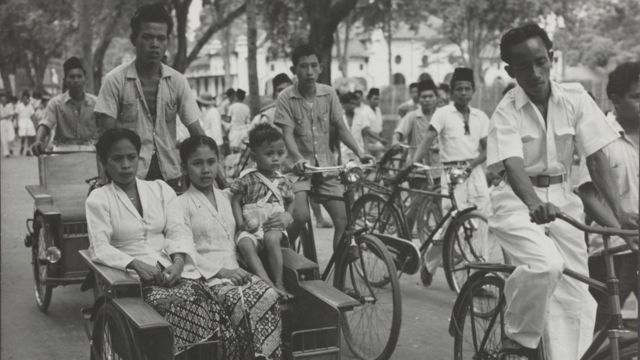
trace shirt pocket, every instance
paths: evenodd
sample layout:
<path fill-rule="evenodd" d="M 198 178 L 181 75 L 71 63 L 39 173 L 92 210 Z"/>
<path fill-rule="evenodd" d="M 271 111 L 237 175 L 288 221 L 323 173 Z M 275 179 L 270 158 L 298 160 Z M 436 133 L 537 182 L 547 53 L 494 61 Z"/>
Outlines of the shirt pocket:
<path fill-rule="evenodd" d="M 535 124 L 524 123 L 522 126 L 520 131 L 523 150 L 523 155 L 524 159 L 532 159 L 540 157 L 540 152 L 544 151 L 539 140 L 541 135 L 540 131 Z"/>
<path fill-rule="evenodd" d="M 164 113 L 165 121 L 169 127 L 171 129 L 175 128 L 176 119 L 177 115 L 177 110 L 178 112 L 177 105 L 174 103 L 168 103 L 164 108 Z"/>
<path fill-rule="evenodd" d="M 561 127 L 554 129 L 555 143 L 556 144 L 557 160 L 563 163 L 571 163 L 572 157 L 573 157 L 574 145 L 575 129 L 571 127 Z"/>
<path fill-rule="evenodd" d="M 330 110 L 328 106 L 323 106 L 319 103 L 317 111 L 314 115 L 315 116 L 314 120 L 317 124 L 318 129 L 325 133 L 329 132 L 330 128 Z"/>
<path fill-rule="evenodd" d="M 134 129 L 138 119 L 138 104 L 134 100 L 129 102 L 124 102 L 121 107 L 118 117 L 118 122 L 124 125 L 122 126 L 130 129 Z"/>

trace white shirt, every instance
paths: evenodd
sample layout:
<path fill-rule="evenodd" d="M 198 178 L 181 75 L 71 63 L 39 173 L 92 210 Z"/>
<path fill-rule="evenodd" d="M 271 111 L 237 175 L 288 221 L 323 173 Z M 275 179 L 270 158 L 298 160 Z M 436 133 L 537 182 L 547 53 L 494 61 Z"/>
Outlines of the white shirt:
<path fill-rule="evenodd" d="M 85 206 L 91 257 L 93 261 L 122 270 L 133 260 L 137 259 L 154 267 L 158 261 L 167 268 L 172 262 L 168 255 L 179 253 L 187 254 L 185 265 L 195 260 L 195 250 L 190 229 L 185 225 L 182 208 L 174 191 L 162 180 L 148 181 L 135 179 L 143 212 L 141 216 L 125 192 L 116 185 L 111 183 L 92 191 L 86 201 Z M 189 271 L 185 268 L 181 277 L 195 279 L 202 277 L 197 271 Z"/>
<path fill-rule="evenodd" d="M 487 144 L 487 163 L 490 171 L 499 172 L 504 169 L 503 160 L 512 157 L 519 157 L 523 159 L 526 173 L 531 176 L 542 174 L 549 175 L 568 174 L 571 167 L 574 148 L 576 146 L 583 157 L 589 156 L 617 138 L 616 132 L 606 120 L 604 114 L 579 83 L 559 84 L 552 81 L 547 113 L 547 126 L 539 111 L 519 85 L 506 94 L 498 105 L 491 119 Z"/>
<path fill-rule="evenodd" d="M 633 142 L 626 134 L 617 121 L 614 114 L 610 113 L 606 118 L 607 122 L 614 128 L 619 135 L 617 139 L 607 145 L 602 149 L 610 164 L 617 184 L 621 207 L 626 212 L 638 214 L 639 210 L 639 206 L 638 202 L 640 197 L 639 191 L 640 185 L 639 177 L 640 175 L 638 145 Z M 593 253 L 603 249 L 602 237 L 598 235 L 590 235 L 589 253 Z M 580 185 L 591 181 L 585 159 L 582 159 L 580 166 Z M 625 245 L 625 241 L 618 237 L 611 238 L 610 246 Z"/>
<path fill-rule="evenodd" d="M 470 107 L 469 120 L 468 119 L 469 134 L 465 134 L 463 114 L 451 103 L 437 109 L 431 119 L 430 124 L 437 132 L 440 146 L 440 158 L 442 162 L 461 161 L 473 159 L 479 157 L 479 146 L 480 140 L 488 135 L 489 123 L 489 119 L 485 113 L 478 109 Z"/>
<path fill-rule="evenodd" d="M 178 198 L 184 214 L 185 222 L 192 232 L 196 250 L 196 260 L 198 270 L 209 282 L 210 286 L 222 281 L 218 279 L 212 279 L 221 268 L 234 269 L 239 268 L 236 255 L 236 246 L 234 239 L 236 225 L 230 202 L 227 195 L 221 190 L 214 188 L 214 195 L 216 200 L 217 210 L 201 191 L 192 186 Z"/>
<path fill-rule="evenodd" d="M 364 138 L 362 132 L 363 129 L 370 127 L 370 125 L 367 117 L 360 112 L 354 110 L 354 113 L 351 126 L 348 122 L 346 114 L 343 115 L 343 119 L 347 128 L 350 132 L 356 143 L 359 149 L 364 149 Z M 341 144 L 342 163 L 345 163 L 350 160 L 359 160 L 355 154 L 344 144 Z"/>
<path fill-rule="evenodd" d="M 223 132 L 222 127 L 221 116 L 217 108 L 213 107 L 206 108 L 203 112 L 203 116 L 201 124 L 206 135 L 210 137 L 220 146 L 223 144 Z"/>
<path fill-rule="evenodd" d="M 355 110 L 360 111 L 369 121 L 371 131 L 377 134 L 381 133 L 383 129 L 383 121 L 381 112 L 378 106 L 374 111 L 369 105 L 362 105 Z"/>
<path fill-rule="evenodd" d="M 230 118 L 231 130 L 232 131 L 235 129 L 241 128 L 240 129 L 249 124 L 250 120 L 250 109 L 245 103 L 235 102 L 229 106 L 228 110 L 228 114 Z"/>

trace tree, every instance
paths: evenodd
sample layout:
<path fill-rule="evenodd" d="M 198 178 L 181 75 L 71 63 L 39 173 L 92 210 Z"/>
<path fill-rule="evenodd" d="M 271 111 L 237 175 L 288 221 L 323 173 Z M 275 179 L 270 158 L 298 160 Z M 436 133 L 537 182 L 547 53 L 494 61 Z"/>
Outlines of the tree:
<path fill-rule="evenodd" d="M 525 23 L 538 20 L 553 10 L 555 6 L 551 0 L 424 0 L 425 10 L 430 14 L 442 20 L 440 32 L 442 36 L 440 42 L 451 43 L 456 45 L 460 51 L 462 64 L 473 69 L 478 82 L 483 83 L 483 75 L 486 69 L 484 63 L 497 57 L 496 50 L 500 36 L 508 29 Z"/>
<path fill-rule="evenodd" d="M 249 96 L 249 104 L 252 114 L 257 114 L 260 109 L 260 98 L 258 78 L 257 63 L 257 7 L 256 0 L 246 0 L 247 14 L 246 15 L 247 25 L 248 62 Z"/>

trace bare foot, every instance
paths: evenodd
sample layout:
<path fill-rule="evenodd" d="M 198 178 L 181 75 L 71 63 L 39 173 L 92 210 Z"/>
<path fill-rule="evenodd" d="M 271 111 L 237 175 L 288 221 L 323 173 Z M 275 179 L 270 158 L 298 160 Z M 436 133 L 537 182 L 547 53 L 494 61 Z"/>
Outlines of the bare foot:
<path fill-rule="evenodd" d="M 281 284 L 279 284 L 274 287 L 274 288 L 279 295 L 281 301 L 285 301 L 285 302 L 293 299 L 294 297 L 291 293 L 287 292 L 283 285 Z"/>

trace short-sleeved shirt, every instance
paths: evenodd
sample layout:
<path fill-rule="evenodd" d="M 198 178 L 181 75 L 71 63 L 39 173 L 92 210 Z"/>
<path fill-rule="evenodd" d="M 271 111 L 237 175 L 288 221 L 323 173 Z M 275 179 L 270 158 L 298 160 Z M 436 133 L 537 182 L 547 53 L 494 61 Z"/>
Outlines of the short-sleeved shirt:
<path fill-rule="evenodd" d="M 411 148 L 408 154 L 408 158 L 411 159 L 418 146 L 426 136 L 430 126 L 432 116 L 428 116 L 423 113 L 421 108 L 417 108 L 417 109 L 407 113 L 400 121 L 394 132 L 401 134 L 406 142 Z M 430 153 L 426 156 L 425 163 L 433 166 L 438 161 L 437 156 L 438 143 L 435 140 L 432 145 Z"/>
<path fill-rule="evenodd" d="M 601 149 L 619 136 L 606 120 L 604 115 L 597 105 L 580 84 L 559 84 L 551 81 L 551 95 L 548 101 L 547 118 L 546 124 L 540 112 L 521 87 L 517 86 L 506 94 L 497 107 L 491 119 L 487 144 L 487 163 L 490 171 L 499 172 L 504 169 L 503 160 L 512 157 L 523 158 L 526 173 L 530 176 L 569 174 L 573 158 L 574 146 L 578 148 L 580 155 L 586 157 Z"/>
<path fill-rule="evenodd" d="M 255 116 L 251 121 L 250 128 L 254 128 L 258 124 L 266 123 L 270 125 L 274 125 L 275 107 L 275 103 L 273 103 L 268 106 L 262 109 L 260 113 Z"/>
<path fill-rule="evenodd" d="M 5 105 L 0 104 L 0 120 L 12 120 L 12 118 L 15 114 L 14 106 L 12 104 L 8 103 Z"/>
<path fill-rule="evenodd" d="M 74 145 L 93 144 L 96 140 L 98 136 L 94 110 L 97 101 L 97 97 L 88 93 L 84 93 L 84 98 L 80 103 L 80 108 L 74 106 L 73 101 L 68 91 L 51 99 L 47 105 L 43 119 L 39 122 L 38 126 L 44 126 L 55 132 L 53 140 L 53 145 Z"/>
<path fill-rule="evenodd" d="M 137 73 L 134 60 L 127 64 L 120 65 L 107 74 L 100 90 L 94 111 L 116 119 L 116 126 L 133 130 L 141 137 L 142 143 L 137 175 L 141 178 L 145 178 L 148 172 L 151 159 L 155 151 L 157 156 L 161 173 L 165 180 L 175 179 L 181 176 L 181 171 L 179 155 L 176 143 L 176 120 L 177 116 L 186 127 L 200 119 L 201 114 L 196 102 L 195 93 L 190 89 L 187 79 L 179 72 L 163 64 L 161 68 L 161 78 L 158 85 L 155 120 L 151 114 L 143 93 L 142 86 Z"/>
<path fill-rule="evenodd" d="M 270 196 L 266 203 L 279 203 L 278 199 L 268 186 L 261 180 L 256 171 L 252 171 L 238 178 L 231 184 L 230 189 L 233 194 L 241 194 L 240 205 L 254 204 L 270 195 Z M 278 190 L 285 203 L 280 205 L 287 206 L 294 198 L 292 182 L 285 176 L 277 172 L 275 177 L 270 179 Z"/>
<path fill-rule="evenodd" d="M 251 119 L 250 116 L 250 109 L 245 103 L 235 102 L 229 106 L 228 110 L 228 114 L 230 118 L 231 131 L 235 128 L 242 128 L 247 125 L 248 125 Z"/>
<path fill-rule="evenodd" d="M 348 120 L 346 114 L 343 115 L 343 120 L 347 128 L 350 132 L 356 143 L 360 149 L 364 149 L 364 138 L 362 134 L 363 129 L 371 127 L 370 126 L 369 120 L 364 113 L 358 111 L 354 111 L 353 117 L 351 125 L 349 125 Z M 345 144 L 341 144 L 342 163 L 352 160 L 358 161 L 359 159 Z"/>
<path fill-rule="evenodd" d="M 639 163 L 639 151 L 638 144 L 634 143 L 628 136 L 617 121 L 614 114 L 610 113 L 606 118 L 619 135 L 618 138 L 604 147 L 602 149 L 610 164 L 618 189 L 618 195 L 620 199 L 620 204 L 623 210 L 630 213 L 638 213 L 639 209 L 640 172 Z M 590 238 L 590 253 L 603 250 L 602 236 L 592 235 Z M 579 172 L 580 184 L 590 182 L 591 178 L 587 168 L 585 159 L 582 159 Z M 616 246 L 625 244 L 624 240 L 614 236 L 609 246 Z"/>
<path fill-rule="evenodd" d="M 223 143 L 223 132 L 221 120 L 221 116 L 217 108 L 212 106 L 208 108 L 204 109 L 201 124 L 204 131 L 206 135 L 212 138 L 216 143 L 220 147 Z"/>
<path fill-rule="evenodd" d="M 301 155 L 308 161 L 319 166 L 331 166 L 336 163 L 330 148 L 329 141 L 331 127 L 342 121 L 343 110 L 335 90 L 328 85 L 316 83 L 316 95 L 311 104 L 299 93 L 297 83 L 288 87 L 280 93 L 276 103 L 275 124 L 282 127 L 292 127 L 296 144 Z"/>
<path fill-rule="evenodd" d="M 403 117 L 408 113 L 412 111 L 418 110 L 420 107 L 418 103 L 416 103 L 411 99 L 409 99 L 409 100 L 401 104 L 398 108 L 398 114 L 402 117 Z"/>
<path fill-rule="evenodd" d="M 32 115 L 34 114 L 35 110 L 31 104 L 32 103 L 25 104 L 21 102 L 18 102 L 17 106 L 16 104 L 15 110 L 18 120 L 27 120 L 25 119 L 31 120 Z"/>
<path fill-rule="evenodd" d="M 355 110 L 361 112 L 368 120 L 370 127 L 371 131 L 377 134 L 381 133 L 383 129 L 383 121 L 381 112 L 379 107 L 375 108 L 375 110 L 370 107 L 371 106 L 366 105 L 362 105 Z"/>
<path fill-rule="evenodd" d="M 489 119 L 485 113 L 478 109 L 470 107 L 470 110 L 468 122 L 469 134 L 465 134 L 463 114 L 452 104 L 450 104 L 437 109 L 431 119 L 430 124 L 438 134 L 440 149 L 440 158 L 442 162 L 461 161 L 478 158 L 479 154 L 479 144 L 481 139 L 487 137 L 489 126 Z"/>

